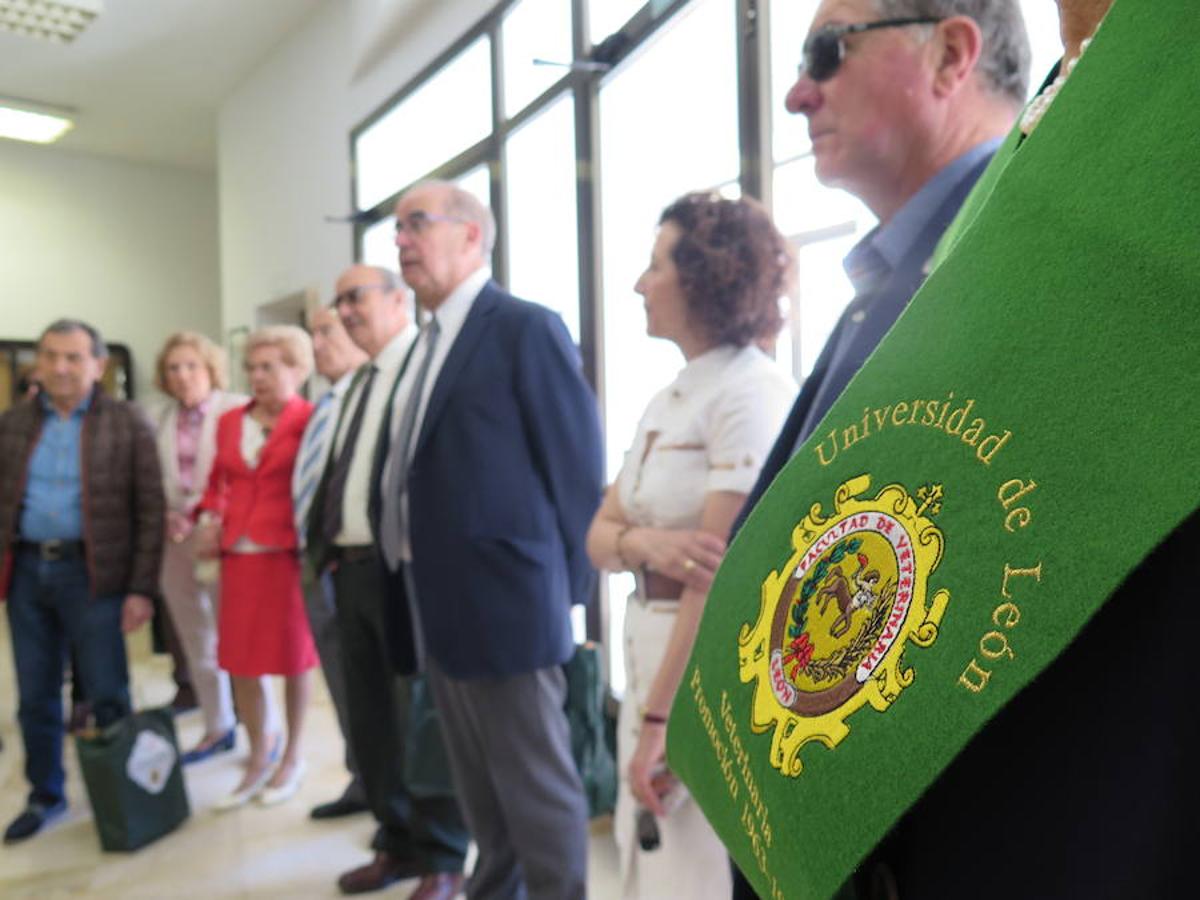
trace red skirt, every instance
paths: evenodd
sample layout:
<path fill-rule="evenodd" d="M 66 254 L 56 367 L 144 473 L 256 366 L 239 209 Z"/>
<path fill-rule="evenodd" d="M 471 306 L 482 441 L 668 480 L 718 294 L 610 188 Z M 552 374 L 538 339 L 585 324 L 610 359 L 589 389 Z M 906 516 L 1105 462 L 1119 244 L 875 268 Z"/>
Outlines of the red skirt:
<path fill-rule="evenodd" d="M 317 666 L 318 658 L 309 625 L 301 585 L 299 561 L 294 551 L 224 554 L 221 559 L 220 598 L 218 621 L 218 665 L 233 676 L 254 677 L 265 675 L 296 675 Z"/>

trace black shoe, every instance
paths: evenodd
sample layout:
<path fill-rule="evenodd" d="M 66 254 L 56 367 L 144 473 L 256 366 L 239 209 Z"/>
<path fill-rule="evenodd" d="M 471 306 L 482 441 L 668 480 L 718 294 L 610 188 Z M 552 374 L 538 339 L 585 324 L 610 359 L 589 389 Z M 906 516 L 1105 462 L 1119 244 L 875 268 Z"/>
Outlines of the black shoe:
<path fill-rule="evenodd" d="M 369 807 L 364 800 L 352 797 L 348 794 L 344 794 L 336 800 L 316 806 L 310 812 L 310 817 L 315 820 L 320 820 L 340 818 L 368 811 Z"/>
<path fill-rule="evenodd" d="M 9 825 L 4 834 L 4 844 L 11 844 L 24 840 L 32 836 L 42 829 L 47 823 L 65 812 L 67 808 L 67 801 L 63 800 L 53 804 L 47 805 L 32 801 L 27 806 Z"/>

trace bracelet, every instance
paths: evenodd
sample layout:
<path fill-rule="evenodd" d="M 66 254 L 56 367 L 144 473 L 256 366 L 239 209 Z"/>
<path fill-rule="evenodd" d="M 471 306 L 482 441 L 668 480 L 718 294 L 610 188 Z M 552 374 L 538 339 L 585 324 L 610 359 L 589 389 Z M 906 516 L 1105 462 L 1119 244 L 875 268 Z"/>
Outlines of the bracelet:
<path fill-rule="evenodd" d="M 666 725 L 668 722 L 668 717 L 649 712 L 645 712 L 642 717 L 643 723 L 648 724 Z"/>
<path fill-rule="evenodd" d="M 631 571 L 635 568 L 626 557 L 622 549 L 622 541 L 628 532 L 632 530 L 635 526 L 631 524 L 625 524 L 617 533 L 615 546 L 617 555 L 624 569 Z"/>

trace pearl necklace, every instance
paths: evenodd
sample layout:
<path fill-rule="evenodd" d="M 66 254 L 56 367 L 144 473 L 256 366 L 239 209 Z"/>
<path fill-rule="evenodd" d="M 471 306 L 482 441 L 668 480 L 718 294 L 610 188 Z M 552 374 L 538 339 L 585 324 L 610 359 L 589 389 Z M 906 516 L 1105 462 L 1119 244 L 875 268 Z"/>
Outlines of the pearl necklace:
<path fill-rule="evenodd" d="M 1020 126 L 1022 133 L 1027 137 L 1032 133 L 1050 106 L 1082 56 L 1092 41 L 1092 36 L 1081 42 L 1079 54 L 1067 61 L 1060 72 L 1049 86 L 1032 100 L 1026 109 L 1021 119 Z"/>

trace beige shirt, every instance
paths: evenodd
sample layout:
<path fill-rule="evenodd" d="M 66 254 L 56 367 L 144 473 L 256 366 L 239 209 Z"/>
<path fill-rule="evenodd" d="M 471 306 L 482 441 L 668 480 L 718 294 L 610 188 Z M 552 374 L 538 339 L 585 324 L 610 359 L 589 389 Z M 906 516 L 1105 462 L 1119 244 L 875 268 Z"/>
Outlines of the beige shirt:
<path fill-rule="evenodd" d="M 636 525 L 677 529 L 698 527 L 707 494 L 714 491 L 749 493 L 788 413 L 797 389 L 791 378 L 757 347 L 720 346 L 690 361 L 671 384 L 650 401 L 616 481 L 618 496 L 628 521 Z"/>

